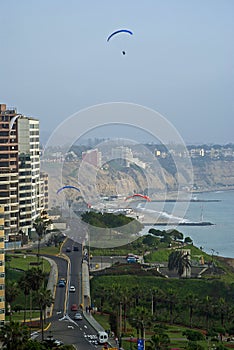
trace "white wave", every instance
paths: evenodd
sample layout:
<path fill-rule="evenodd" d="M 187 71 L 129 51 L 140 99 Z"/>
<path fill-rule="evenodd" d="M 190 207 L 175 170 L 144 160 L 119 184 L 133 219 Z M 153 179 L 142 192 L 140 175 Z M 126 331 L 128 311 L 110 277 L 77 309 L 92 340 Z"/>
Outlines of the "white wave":
<path fill-rule="evenodd" d="M 164 211 L 158 211 L 150 209 L 144 208 L 142 208 L 138 207 L 137 210 L 143 212 L 150 214 L 157 214 L 153 216 L 161 216 L 170 219 L 172 221 L 180 223 L 183 222 L 181 223 L 189 222 L 189 221 L 181 217 L 174 216 L 173 214 L 170 214 Z"/>

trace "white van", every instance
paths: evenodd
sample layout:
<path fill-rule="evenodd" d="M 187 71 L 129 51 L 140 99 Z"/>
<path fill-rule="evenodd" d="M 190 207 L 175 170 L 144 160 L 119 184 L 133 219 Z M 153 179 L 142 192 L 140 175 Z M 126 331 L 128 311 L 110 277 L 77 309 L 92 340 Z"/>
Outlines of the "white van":
<path fill-rule="evenodd" d="M 99 331 L 97 335 L 98 339 L 97 339 L 99 343 L 99 344 L 103 344 L 107 342 L 108 340 L 108 335 L 107 333 L 103 331 Z"/>

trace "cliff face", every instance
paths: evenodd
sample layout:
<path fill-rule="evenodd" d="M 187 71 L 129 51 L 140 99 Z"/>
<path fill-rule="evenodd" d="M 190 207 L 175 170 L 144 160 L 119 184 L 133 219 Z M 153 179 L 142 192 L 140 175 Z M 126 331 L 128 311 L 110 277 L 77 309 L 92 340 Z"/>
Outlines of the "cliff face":
<path fill-rule="evenodd" d="M 197 161 L 193 162 L 193 182 L 190 181 L 188 168 L 181 166 L 179 175 L 175 170 L 175 168 L 165 167 L 161 164 L 157 169 L 144 171 L 140 168 L 132 166 L 128 168 L 124 167 L 120 168 L 114 168 L 110 166 L 104 169 L 97 169 L 88 165 L 83 171 L 80 171 L 80 163 L 65 163 L 63 169 L 63 173 L 60 177 L 54 166 L 49 175 L 50 203 L 54 205 L 58 199 L 56 192 L 61 186 L 61 181 L 64 184 L 71 184 L 80 188 L 82 193 L 71 191 L 69 193 L 70 198 L 75 200 L 79 195 L 83 196 L 86 202 L 93 203 L 99 195 L 108 196 L 117 194 L 127 196 L 136 193 L 144 193 L 154 198 L 157 194 L 157 198 L 163 197 L 166 192 L 176 192 L 178 187 L 178 178 L 180 183 L 185 189 L 189 189 L 193 188 L 198 191 L 208 191 L 220 189 L 234 189 L 234 162 L 228 161 L 212 161 Z"/>
<path fill-rule="evenodd" d="M 144 171 L 130 167 L 125 169 L 119 170 L 108 169 L 107 171 L 102 171 L 98 172 L 96 185 L 99 193 L 112 195 L 117 193 L 124 195 L 131 193 L 148 193 L 148 194 L 164 192 L 165 190 L 170 191 L 177 191 L 178 179 L 179 179 L 180 184 L 186 188 L 190 188 L 190 183 L 189 172 L 186 168 L 180 167 L 180 173 L 171 173 L 170 170 L 163 167 L 154 172 L 150 171 L 147 172 L 147 176 L 144 175 Z M 226 161 L 203 161 L 198 164 L 195 162 L 192 169 L 193 175 L 193 188 L 199 190 L 210 190 L 220 188 L 234 188 L 234 162 Z"/>
<path fill-rule="evenodd" d="M 199 164 L 195 163 L 193 167 L 194 179 L 194 183 L 198 188 L 205 189 L 209 189 L 221 187 L 234 188 L 234 162 L 230 161 L 206 161 L 208 162 L 203 162 Z"/>

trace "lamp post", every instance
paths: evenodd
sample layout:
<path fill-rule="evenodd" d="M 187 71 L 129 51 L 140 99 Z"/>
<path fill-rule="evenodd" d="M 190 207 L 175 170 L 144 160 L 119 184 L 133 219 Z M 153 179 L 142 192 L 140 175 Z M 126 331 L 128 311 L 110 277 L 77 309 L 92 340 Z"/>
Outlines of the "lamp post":
<path fill-rule="evenodd" d="M 119 349 L 123 348 L 122 347 L 122 302 L 120 302 L 119 305 Z"/>

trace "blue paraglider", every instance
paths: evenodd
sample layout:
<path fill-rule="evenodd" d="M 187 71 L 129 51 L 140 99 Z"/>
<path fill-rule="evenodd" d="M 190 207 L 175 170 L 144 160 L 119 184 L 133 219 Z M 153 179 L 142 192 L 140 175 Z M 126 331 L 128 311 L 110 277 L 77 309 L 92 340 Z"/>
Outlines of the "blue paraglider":
<path fill-rule="evenodd" d="M 74 189 L 80 192 L 79 188 L 76 187 L 71 185 L 66 185 L 57 190 L 57 194 L 58 194 L 65 189 Z"/>
<path fill-rule="evenodd" d="M 108 36 L 107 41 L 108 41 L 114 36 L 117 34 L 122 33 L 127 33 L 131 35 L 133 35 L 133 32 L 127 29 L 119 29 L 121 30 L 117 30 L 112 33 Z"/>

